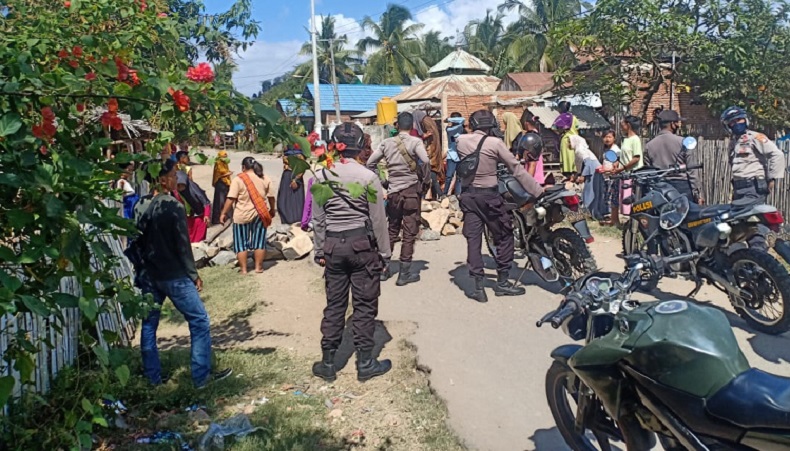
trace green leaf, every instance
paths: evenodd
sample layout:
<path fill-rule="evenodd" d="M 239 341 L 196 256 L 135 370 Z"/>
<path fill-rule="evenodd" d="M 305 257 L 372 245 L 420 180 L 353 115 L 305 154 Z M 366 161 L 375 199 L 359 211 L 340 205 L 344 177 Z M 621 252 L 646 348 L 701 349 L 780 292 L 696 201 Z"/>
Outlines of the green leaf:
<path fill-rule="evenodd" d="M 256 103 L 252 106 L 255 113 L 270 124 L 276 124 L 282 117 L 278 111 L 274 108 L 268 106 L 261 103 Z"/>
<path fill-rule="evenodd" d="M 361 184 L 357 182 L 353 182 L 352 183 L 348 183 L 345 187 L 349 194 L 353 198 L 357 198 L 362 196 L 365 192 L 365 187 Z"/>
<path fill-rule="evenodd" d="M 311 168 L 310 167 L 309 163 L 305 160 L 296 156 L 288 156 L 288 163 L 291 168 L 293 172 L 292 177 L 295 179 L 302 175 Z"/>
<path fill-rule="evenodd" d="M 93 352 L 98 358 L 100 363 L 104 366 L 109 366 L 109 354 L 107 350 L 97 343 L 93 348 Z"/>
<path fill-rule="evenodd" d="M 0 284 L 12 292 L 16 292 L 22 285 L 22 283 L 17 276 L 10 275 L 4 270 L 0 268 Z"/>
<path fill-rule="evenodd" d="M 122 386 L 126 386 L 130 377 L 130 371 L 127 365 L 123 365 L 115 369 L 115 373 L 119 381 Z"/>
<path fill-rule="evenodd" d="M 15 385 L 15 379 L 11 376 L 0 377 L 0 406 L 5 406 L 12 392 Z"/>
<path fill-rule="evenodd" d="M 83 314 L 91 321 L 95 321 L 98 314 L 98 305 L 94 299 L 88 299 L 82 296 L 79 300 L 79 307 Z"/>
<path fill-rule="evenodd" d="M 93 423 L 103 427 L 108 427 L 108 424 L 105 418 L 101 416 L 94 416 L 92 422 L 93 420 Z"/>
<path fill-rule="evenodd" d="M 378 202 L 378 195 L 377 191 L 372 185 L 368 185 L 366 188 L 366 194 L 368 202 L 374 204 Z"/>
<path fill-rule="evenodd" d="M 21 120 L 18 115 L 14 114 L 4 114 L 0 119 L 0 137 L 10 136 L 17 132 L 23 125 Z"/>
<path fill-rule="evenodd" d="M 27 353 L 19 353 L 16 355 L 16 359 L 14 363 L 14 367 L 20 374 L 20 378 L 21 382 L 32 382 L 32 378 L 33 372 L 35 368 L 35 364 L 31 356 Z"/>
<path fill-rule="evenodd" d="M 81 403 L 81 405 L 83 409 L 86 413 L 93 413 L 93 405 L 90 400 L 86 398 L 82 398 Z"/>
<path fill-rule="evenodd" d="M 30 312 L 43 316 L 48 316 L 51 312 L 49 307 L 40 299 L 33 296 L 24 295 L 19 297 Z"/>
<path fill-rule="evenodd" d="M 59 307 L 66 308 L 77 308 L 79 305 L 79 298 L 73 295 L 66 293 L 53 293 L 52 297 Z"/>
<path fill-rule="evenodd" d="M 10 186 L 16 188 L 21 186 L 20 178 L 17 174 L 5 173 L 0 173 L 0 185 L 5 185 Z"/>
<path fill-rule="evenodd" d="M 113 89 L 113 93 L 116 95 L 121 96 L 129 96 L 132 92 L 132 87 L 127 84 L 128 83 L 119 82 L 114 85 Z"/>
<path fill-rule="evenodd" d="M 334 194 L 334 193 L 330 186 L 325 183 L 314 183 L 311 188 L 311 193 L 313 197 L 317 204 L 321 206 L 325 205 L 328 201 Z"/>

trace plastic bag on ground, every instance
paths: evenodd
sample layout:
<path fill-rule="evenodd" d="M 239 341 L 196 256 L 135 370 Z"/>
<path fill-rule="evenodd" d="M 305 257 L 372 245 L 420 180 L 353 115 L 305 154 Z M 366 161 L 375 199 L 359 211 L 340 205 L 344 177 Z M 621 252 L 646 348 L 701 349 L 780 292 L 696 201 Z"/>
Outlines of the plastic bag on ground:
<path fill-rule="evenodd" d="M 243 414 L 239 414 L 220 424 L 215 423 L 211 423 L 208 430 L 201 439 L 198 446 L 198 451 L 205 451 L 217 449 L 221 450 L 225 447 L 224 438 L 230 436 L 236 439 L 245 437 L 250 434 L 262 429 L 259 427 L 253 427 L 248 417 Z"/>

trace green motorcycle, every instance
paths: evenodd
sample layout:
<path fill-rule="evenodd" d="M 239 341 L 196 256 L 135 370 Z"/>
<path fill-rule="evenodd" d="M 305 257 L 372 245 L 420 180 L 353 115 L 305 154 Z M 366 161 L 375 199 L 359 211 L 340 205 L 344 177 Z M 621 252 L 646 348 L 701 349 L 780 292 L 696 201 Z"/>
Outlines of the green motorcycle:
<path fill-rule="evenodd" d="M 769 451 L 790 449 L 790 379 L 769 374 L 751 367 L 740 349 L 725 315 L 717 309 L 679 300 L 641 303 L 631 300 L 629 295 L 637 288 L 642 270 L 662 271 L 666 265 L 688 262 L 699 256 L 694 253 L 668 258 L 628 256 L 626 273 L 614 279 L 600 273 L 585 276 L 568 287 L 569 292 L 559 308 L 543 317 L 537 325 L 549 323 L 575 340 L 585 340 L 585 346 L 565 345 L 554 350 L 551 355 L 554 360 L 546 375 L 546 396 L 557 426 L 567 444 L 575 451 L 622 449 L 623 444 L 629 451 L 647 451 L 656 446 L 656 436 L 665 450 L 750 450 Z"/>

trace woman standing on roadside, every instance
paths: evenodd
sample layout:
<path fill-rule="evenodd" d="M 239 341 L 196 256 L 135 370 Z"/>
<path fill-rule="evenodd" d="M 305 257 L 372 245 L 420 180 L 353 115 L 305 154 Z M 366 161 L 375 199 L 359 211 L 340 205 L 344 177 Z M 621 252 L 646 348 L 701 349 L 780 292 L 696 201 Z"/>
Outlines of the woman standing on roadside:
<path fill-rule="evenodd" d="M 220 224 L 220 216 L 228 194 L 231 181 L 231 176 L 233 173 L 229 168 L 230 160 L 227 151 L 224 150 L 219 152 L 214 166 L 212 184 L 214 188 L 214 200 L 211 219 L 213 224 Z"/>
<path fill-rule="evenodd" d="M 294 146 L 290 145 L 285 151 L 283 157 L 283 172 L 278 192 L 277 204 L 279 208 L 281 224 L 289 224 L 300 223 L 304 207 L 305 197 L 305 192 L 303 174 L 295 176 L 289 163 L 289 158 L 293 157 L 300 159 L 304 159 L 302 151 Z"/>

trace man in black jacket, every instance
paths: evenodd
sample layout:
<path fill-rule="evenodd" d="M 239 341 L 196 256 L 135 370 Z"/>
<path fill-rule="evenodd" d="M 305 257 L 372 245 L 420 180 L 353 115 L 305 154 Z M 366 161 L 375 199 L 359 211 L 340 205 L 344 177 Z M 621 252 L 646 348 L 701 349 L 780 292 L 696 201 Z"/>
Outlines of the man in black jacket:
<path fill-rule="evenodd" d="M 203 388 L 210 382 L 226 378 L 233 372 L 229 368 L 214 374 L 211 373 L 211 350 L 210 321 L 199 295 L 203 285 L 195 266 L 187 228 L 185 208 L 171 194 L 176 188 L 176 164 L 168 159 L 164 164 L 155 183 L 153 194 L 141 200 L 135 208 L 135 220 L 141 235 L 136 239 L 142 260 L 137 276 L 137 282 L 143 293 L 152 295 L 156 304 L 160 307 L 166 297 L 170 298 L 174 305 L 184 316 L 189 325 L 191 340 L 191 371 L 193 382 L 197 388 Z M 156 385 L 166 382 L 161 373 L 161 367 L 156 340 L 156 336 L 161 310 L 156 307 L 141 324 L 141 349 L 144 373 L 151 383 Z"/>

